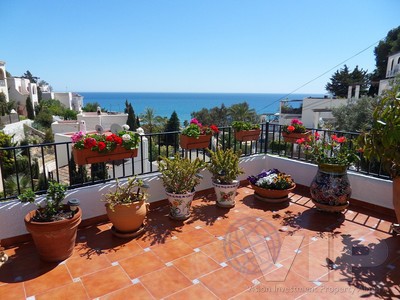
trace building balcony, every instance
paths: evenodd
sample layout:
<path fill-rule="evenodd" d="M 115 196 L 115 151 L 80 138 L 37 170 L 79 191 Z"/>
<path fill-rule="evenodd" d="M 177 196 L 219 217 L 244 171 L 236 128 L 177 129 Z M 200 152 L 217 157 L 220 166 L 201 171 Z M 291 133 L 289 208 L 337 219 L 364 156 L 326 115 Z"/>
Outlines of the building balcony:
<path fill-rule="evenodd" d="M 24 227 L 23 216 L 36 207 L 32 204 L 22 204 L 13 199 L 0 202 L 0 231 L 1 243 L 10 259 L 0 269 L 0 294 L 3 299 L 60 299 L 64 298 L 91 299 L 184 299 L 188 298 L 209 299 L 266 299 L 271 296 L 291 299 L 340 298 L 394 298 L 399 296 L 398 287 L 400 283 L 398 252 L 399 238 L 391 234 L 391 225 L 395 221 L 392 204 L 392 183 L 378 174 L 366 174 L 356 168 L 348 172 L 353 192 L 350 207 L 342 214 L 325 213 L 316 210 L 310 198 L 308 187 L 318 168 L 296 156 L 299 151 L 292 145 L 286 146 L 274 153 L 269 141 L 280 142 L 280 131 L 274 127 L 258 141 L 234 145 L 243 149 L 241 164 L 245 172 L 239 179 L 243 182 L 236 197 L 236 206 L 230 210 L 217 207 L 209 173 L 204 170 L 202 183 L 198 187 L 190 218 L 184 222 L 170 220 L 164 190 L 155 165 L 151 163 L 146 167 L 144 162 L 133 162 L 132 171 L 149 184 L 151 208 L 147 216 L 144 235 L 133 239 L 121 239 L 113 237 L 101 197 L 113 183 L 113 178 L 89 185 L 71 186 L 68 197 L 79 198 L 84 218 L 80 227 L 73 256 L 58 264 L 41 262 Z M 292 175 L 297 185 L 287 205 L 273 205 L 255 199 L 251 188 L 245 180 L 247 176 L 273 167 Z M 118 166 L 112 164 L 109 171 L 116 177 L 130 176 L 127 169 L 118 175 Z M 207 158 L 203 152 L 195 150 L 187 155 Z M 61 180 L 63 176 L 61 171 L 54 178 Z M 153 138 L 149 135 L 147 142 L 151 145 Z M 64 146 L 55 144 L 54 151 Z M 56 171 L 62 169 L 56 164 Z"/>

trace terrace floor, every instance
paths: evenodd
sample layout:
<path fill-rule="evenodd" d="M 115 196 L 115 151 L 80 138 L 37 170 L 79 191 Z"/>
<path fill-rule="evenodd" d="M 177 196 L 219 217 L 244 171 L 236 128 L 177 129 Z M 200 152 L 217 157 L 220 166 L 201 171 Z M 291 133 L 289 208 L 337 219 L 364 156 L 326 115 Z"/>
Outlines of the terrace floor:
<path fill-rule="evenodd" d="M 248 187 L 240 187 L 236 206 L 230 210 L 216 207 L 212 193 L 194 201 L 191 218 L 184 222 L 173 221 L 168 218 L 169 207 L 163 206 L 152 210 L 148 215 L 145 234 L 136 239 L 126 240 L 113 237 L 110 230 L 110 223 L 102 223 L 79 230 L 74 255 L 60 264 L 43 263 L 39 259 L 31 241 L 8 249 L 9 261 L 0 268 L 0 299 L 7 299 L 183 299 L 266 299 L 274 297 L 281 299 L 339 299 L 378 298 L 391 299 L 400 297 L 400 237 L 390 235 L 391 218 L 354 206 L 342 214 L 333 214 L 317 211 L 310 200 L 307 189 L 298 186 L 287 205 L 273 205 L 254 199 L 253 190 Z"/>

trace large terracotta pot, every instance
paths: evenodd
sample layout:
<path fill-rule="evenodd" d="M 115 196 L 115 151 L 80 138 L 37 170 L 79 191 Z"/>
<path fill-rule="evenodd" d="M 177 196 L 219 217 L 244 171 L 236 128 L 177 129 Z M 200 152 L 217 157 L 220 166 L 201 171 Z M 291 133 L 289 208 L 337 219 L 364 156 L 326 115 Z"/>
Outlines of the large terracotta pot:
<path fill-rule="evenodd" d="M 255 185 L 251 184 L 251 185 L 255 192 L 256 199 L 271 203 L 279 203 L 284 202 L 289 200 L 288 196 L 291 191 L 297 186 L 295 185 L 294 184 L 291 188 L 284 190 L 277 190 L 265 189 Z"/>
<path fill-rule="evenodd" d="M 75 244 L 78 226 L 81 221 L 81 210 L 79 206 L 74 216 L 70 219 L 51 222 L 38 222 L 31 220 L 35 215 L 36 211 L 32 211 L 27 214 L 24 219 L 27 231 L 31 233 L 34 242 L 41 259 L 48 262 L 57 262 L 65 260 L 72 255 Z"/>
<path fill-rule="evenodd" d="M 258 140 L 260 135 L 261 129 L 256 129 L 252 130 L 243 130 L 236 132 L 235 133 L 235 139 L 238 141 L 247 141 Z"/>
<path fill-rule="evenodd" d="M 169 213 L 170 218 L 177 220 L 185 220 L 189 218 L 190 216 L 190 209 L 192 201 L 194 197 L 195 192 L 183 194 L 178 194 L 170 193 L 166 192 L 167 196 L 170 206 L 170 215 Z"/>
<path fill-rule="evenodd" d="M 182 149 L 200 149 L 209 147 L 210 142 L 212 135 L 201 135 L 197 138 L 191 137 L 184 135 L 180 135 L 180 145 Z"/>
<path fill-rule="evenodd" d="M 216 202 L 217 206 L 223 207 L 226 208 L 231 208 L 235 206 L 235 199 L 240 182 L 236 180 L 231 184 L 221 184 L 213 182 L 212 181 L 212 186 L 213 184 L 216 195 Z"/>
<path fill-rule="evenodd" d="M 103 162 L 123 159 L 136 157 L 138 153 L 138 149 L 134 149 L 128 150 L 121 146 L 122 145 L 118 145 L 113 151 L 105 153 L 100 153 L 96 151 L 93 151 L 89 149 L 78 149 L 72 148 L 74 160 L 77 165 L 81 165 L 97 163 Z"/>
<path fill-rule="evenodd" d="M 149 204 L 144 200 L 129 204 L 119 204 L 114 206 L 112 210 L 107 202 L 106 206 L 105 204 L 108 217 L 111 222 L 112 222 L 113 226 L 112 230 L 113 234 L 119 237 L 132 237 L 136 236 L 141 233 L 142 233 L 143 223 L 146 216 Z M 139 232 L 137 231 L 142 230 Z"/>
<path fill-rule="evenodd" d="M 282 132 L 282 135 L 283 139 L 285 142 L 296 143 L 297 140 L 299 139 L 308 137 L 311 133 L 308 131 L 304 133 L 290 133 Z"/>
<path fill-rule="evenodd" d="M 340 212 L 347 208 L 351 194 L 351 189 L 349 180 L 347 174 L 347 166 L 330 164 L 319 164 L 317 173 L 312 182 L 310 187 L 310 191 L 313 203 L 316 205 L 317 209 L 330 212 Z"/>

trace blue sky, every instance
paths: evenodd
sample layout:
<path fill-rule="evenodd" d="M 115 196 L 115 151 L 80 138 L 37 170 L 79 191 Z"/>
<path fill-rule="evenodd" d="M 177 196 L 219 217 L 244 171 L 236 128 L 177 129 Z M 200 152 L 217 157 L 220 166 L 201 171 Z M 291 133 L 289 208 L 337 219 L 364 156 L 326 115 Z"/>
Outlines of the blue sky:
<path fill-rule="evenodd" d="M 7 70 L 14 76 L 20 76 L 27 70 L 51 84 L 55 91 L 95 91 L 148 92 L 221 92 L 288 93 L 293 91 L 386 36 L 387 32 L 399 25 L 400 0 L 301 0 L 240 0 L 130 0 L 76 0 L 62 1 L 0 0 L 3 28 L 0 49 L 0 60 L 5 61 Z M 353 70 L 356 65 L 371 72 L 376 66 L 372 47 L 345 63 Z M 325 93 L 324 88 L 330 77 L 341 65 L 325 75 L 300 89 L 295 93 Z"/>

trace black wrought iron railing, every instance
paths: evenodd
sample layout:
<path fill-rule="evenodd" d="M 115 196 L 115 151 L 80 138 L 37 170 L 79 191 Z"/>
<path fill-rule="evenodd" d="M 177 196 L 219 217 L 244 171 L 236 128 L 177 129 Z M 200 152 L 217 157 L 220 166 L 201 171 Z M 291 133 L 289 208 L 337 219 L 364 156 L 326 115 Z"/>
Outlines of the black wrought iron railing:
<path fill-rule="evenodd" d="M 52 180 L 66 184 L 72 189 L 73 188 L 105 182 L 118 178 L 123 178 L 135 175 L 154 173 L 158 171 L 157 160 L 162 156 L 172 156 L 177 152 L 190 158 L 198 157 L 206 161 L 208 160 L 207 150 L 200 149 L 185 151 L 179 147 L 179 131 L 174 132 L 154 133 L 142 135 L 137 158 L 81 166 L 77 166 L 72 159 L 71 142 L 65 142 L 0 148 L 0 170 L 1 174 L 0 201 L 14 198 L 29 188 L 39 194 L 44 193 L 47 189 L 48 182 Z M 258 140 L 246 142 L 239 142 L 235 140 L 233 131 L 231 127 L 222 127 L 219 132 L 212 140 L 209 146 L 210 150 L 216 147 L 229 148 L 242 151 L 242 156 L 248 156 L 256 154 L 271 154 L 296 160 L 310 161 L 298 145 L 284 142 L 282 135 L 282 125 L 263 123 L 261 127 L 261 133 Z M 368 175 L 388 179 L 388 175 L 383 171 L 380 163 L 366 161 L 361 155 L 361 160 L 350 167 L 350 170 Z M 331 131 L 316 129 L 309 130 L 320 132 L 321 138 L 326 138 L 332 134 L 349 138 L 356 138 L 359 133 Z"/>

